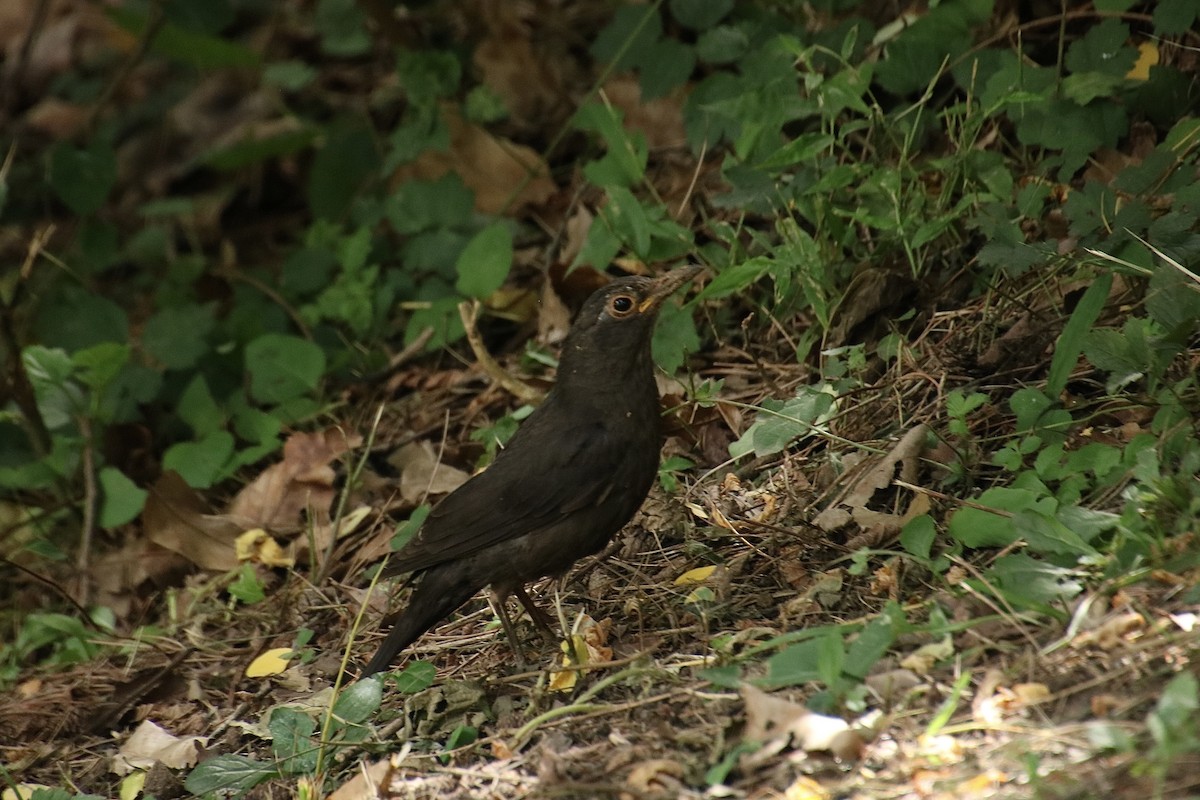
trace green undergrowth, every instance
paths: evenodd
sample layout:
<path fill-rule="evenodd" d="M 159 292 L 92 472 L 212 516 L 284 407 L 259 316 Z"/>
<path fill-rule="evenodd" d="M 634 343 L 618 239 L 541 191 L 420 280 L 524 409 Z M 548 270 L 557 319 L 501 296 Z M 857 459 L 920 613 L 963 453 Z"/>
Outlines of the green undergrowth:
<path fill-rule="evenodd" d="M 1194 369 L 1200 313 L 1200 192 L 1196 73 L 1181 66 L 1179 44 L 1198 16 L 1192 2 L 1108 0 L 1063 18 L 1007 20 L 989 0 L 950 0 L 906 19 L 878 19 L 872 3 L 832 0 L 803 5 L 699 0 L 620 5 L 587 47 L 595 78 L 559 124 L 528 138 L 558 184 L 588 197 L 596 217 L 569 268 L 702 262 L 710 275 L 687 305 L 666 307 L 655 340 L 655 360 L 690 387 L 689 401 L 708 408 L 724 400 L 721 380 L 690 380 L 719 342 L 786 365 L 803 379 L 790 392 L 762 388 L 729 452 L 730 463 L 774 463 L 804 450 L 834 462 L 851 448 L 836 423 L 887 377 L 940 367 L 942 392 L 921 410 L 930 446 L 950 451 L 927 488 L 953 500 L 907 520 L 895 541 L 848 556 L 852 577 L 899 558 L 937 589 L 987 598 L 1001 616 L 1064 627 L 1083 593 L 1112 593 L 1160 570 L 1183 576 L 1198 568 L 1196 550 L 1182 545 L 1200 518 L 1200 394 Z M 0 223 L 31 241 L 51 224 L 68 228 L 24 268 L 0 274 L 8 384 L 0 414 L 0 483 L 23 550 L 50 564 L 75 551 L 81 518 L 115 531 L 139 518 L 153 472 L 173 469 L 202 491 L 237 484 L 277 451 L 288 431 L 338 418 L 343 388 L 387 369 L 389 355 L 404 348 L 465 351 L 459 303 L 481 300 L 487 327 L 507 332 L 502 292 L 540 279 L 524 252 L 548 245 L 536 215 L 515 209 L 519 186 L 499 213 L 482 213 L 461 176 L 395 179 L 424 155 L 451 148 L 453 118 L 501 134 L 512 121 L 504 102 L 475 73 L 464 48 L 388 41 L 349 0 L 319 0 L 313 18 L 288 5 L 281 22 L 308 36 L 314 50 L 306 58 L 248 36 L 270 13 L 256 4 L 219 0 L 200 4 L 127 2 L 107 12 L 114 25 L 141 43 L 157 77 L 137 103 L 113 100 L 118 53 L 58 76 L 51 94 L 98 110 L 90 127 L 56 141 L 0 132 L 0 145 L 19 156 L 1 173 Z M 903 639 L 944 639 L 967 627 L 932 600 L 915 608 L 891 600 L 855 623 L 823 624 L 756 642 L 718 635 L 704 678 L 719 686 L 809 687 L 811 707 L 828 713 L 864 710 L 869 701 L 865 678 Z M 122 185 L 122 147 L 205 80 L 224 74 L 274 103 L 275 129 L 209 142 L 174 166 L 178 177 L 152 198 Z M 292 709 L 271 716 L 271 764 L 238 755 L 199 768 L 187 782 L 194 794 L 247 789 L 266 779 L 325 773 L 325 746 L 365 741 L 378 698 L 356 685 L 321 722 Z M 66 663 L 94 657 L 97 647 L 73 619 L 49 613 L 12 621 L 12 642 L 0 646 L 0 682 L 9 683 L 31 662 Z M 633 73 L 644 99 L 677 102 L 686 141 L 655 150 L 602 88 L 609 76 Z M 1154 747 L 1144 766 L 1159 775 L 1195 747 L 1196 731 L 1174 709 L 1196 703 L 1196 684 L 1177 679 L 1146 719 Z M 933 362 L 922 334 L 939 312 L 972 313 L 965 363 Z M 996 375 L 974 362 L 1026 310 L 1045 339 Z M 690 197 L 690 216 L 664 198 L 659 174 L 677 153 L 717 173 Z M 324 68 L 372 63 L 390 79 L 349 103 Z M 489 459 L 529 412 L 527 406 L 479 424 L 471 435 Z M 672 456 L 659 475 L 669 493 L 695 479 L 699 457 Z M 143 437 L 155 469 L 138 471 L 112 440 Z M 909 427 L 903 411 L 870 431 L 873 449 Z M 252 573 L 230 590 L 242 602 L 260 597 Z M 246 217 L 279 220 L 268 247 Z M 464 729 L 436 747 L 465 747 L 478 732 Z M 215 206 L 227 231 L 215 237 L 203 218 Z M 539 370 L 553 360 L 535 351 L 525 362 Z"/>

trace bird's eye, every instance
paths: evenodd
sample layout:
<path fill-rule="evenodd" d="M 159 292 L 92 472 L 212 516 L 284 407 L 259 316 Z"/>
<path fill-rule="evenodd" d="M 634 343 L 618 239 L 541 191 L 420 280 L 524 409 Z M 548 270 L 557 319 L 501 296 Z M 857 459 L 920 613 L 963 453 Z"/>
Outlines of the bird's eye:
<path fill-rule="evenodd" d="M 636 305 L 634 298 L 628 295 L 621 294 L 615 296 L 610 299 L 608 304 L 610 313 L 615 317 L 623 317 L 629 315 L 634 309 Z"/>

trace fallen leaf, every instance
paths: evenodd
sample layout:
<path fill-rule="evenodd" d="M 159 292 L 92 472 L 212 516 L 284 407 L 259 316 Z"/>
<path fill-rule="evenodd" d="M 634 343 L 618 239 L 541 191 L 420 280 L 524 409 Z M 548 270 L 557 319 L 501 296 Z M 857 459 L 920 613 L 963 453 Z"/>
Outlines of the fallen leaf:
<path fill-rule="evenodd" d="M 400 470 L 400 495 L 406 502 L 414 504 L 423 501 L 427 495 L 438 495 L 450 493 L 466 482 L 470 475 L 464 471 L 441 463 L 430 442 L 421 440 L 404 445 L 389 458 L 389 463 Z"/>
<path fill-rule="evenodd" d="M 118 775 L 124 775 L 134 770 L 147 770 L 157 762 L 172 770 L 184 769 L 195 765 L 198 759 L 198 747 L 204 747 L 208 741 L 206 737 L 196 736 L 177 737 L 149 720 L 144 720 L 134 731 L 121 747 L 111 766 L 111 771 Z"/>
<path fill-rule="evenodd" d="M 809 710 L 805 706 L 769 694 L 745 683 L 740 690 L 746 709 L 745 739 L 763 743 L 762 752 L 778 753 L 790 742 L 792 746 L 808 752 L 827 751 L 839 758 L 848 759 L 858 758 L 865 746 L 859 734 L 842 719 L 818 714 Z M 751 754 L 750 763 L 757 763 Z"/>
<path fill-rule="evenodd" d="M 192 563 L 205 569 L 223 571 L 235 568 L 238 563 L 235 548 L 236 537 L 245 529 L 226 516 L 204 514 L 205 505 L 201 499 L 176 472 L 166 471 L 150 489 L 142 515 L 143 529 L 152 542 L 183 556 Z"/>
<path fill-rule="evenodd" d="M 227 510 L 228 516 L 238 521 L 244 529 L 259 527 L 276 532 L 297 526 L 307 516 L 312 515 L 320 519 L 327 519 L 336 491 L 334 487 L 335 472 L 330 464 L 361 444 L 361 436 L 349 434 L 338 428 L 330 428 L 323 431 L 294 433 L 285 442 L 281 461 L 269 467 L 238 493 Z"/>
<path fill-rule="evenodd" d="M 717 568 L 714 564 L 709 566 L 701 567 L 692 569 L 678 576 L 674 582 L 674 586 L 681 586 L 702 583 L 708 579 Z"/>
<path fill-rule="evenodd" d="M 1145 81 L 1149 79 L 1150 68 L 1160 63 L 1160 52 L 1155 42 L 1144 42 L 1138 45 L 1138 57 L 1134 65 L 1126 74 L 1126 79 Z"/>
<path fill-rule="evenodd" d="M 293 654 L 292 648 L 282 647 L 268 650 L 255 658 L 245 670 L 245 676 L 253 678 L 281 674 L 295 663 L 288 658 Z"/>
<path fill-rule="evenodd" d="M 427 150 L 411 164 L 400 167 L 393 176 L 391 183 L 393 188 L 414 179 L 430 181 L 438 179 L 448 172 L 455 172 L 474 195 L 476 210 L 484 214 L 497 215 L 503 213 L 516 215 L 528 207 L 542 204 L 558 190 L 549 176 L 549 168 L 538 152 L 528 147 L 493 135 L 478 125 L 465 121 L 456 109 L 444 104 L 441 114 L 450 131 L 450 146 L 445 150 Z"/>
<path fill-rule="evenodd" d="M 292 567 L 295 562 L 294 558 L 287 556 L 277 541 L 261 528 L 256 528 L 245 532 L 236 538 L 235 545 L 235 551 L 239 562 L 252 562 L 274 567 Z"/>

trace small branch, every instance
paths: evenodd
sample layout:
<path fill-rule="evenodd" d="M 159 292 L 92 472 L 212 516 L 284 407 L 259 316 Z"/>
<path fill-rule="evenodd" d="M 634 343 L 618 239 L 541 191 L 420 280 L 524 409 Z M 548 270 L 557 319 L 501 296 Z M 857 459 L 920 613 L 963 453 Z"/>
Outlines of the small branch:
<path fill-rule="evenodd" d="M 490 378 L 523 402 L 534 405 L 540 403 L 543 398 L 542 394 L 507 373 L 495 360 L 487 350 L 477 329 L 476 322 L 479 306 L 478 300 L 459 303 L 459 310 L 469 344 L 479 364 Z"/>

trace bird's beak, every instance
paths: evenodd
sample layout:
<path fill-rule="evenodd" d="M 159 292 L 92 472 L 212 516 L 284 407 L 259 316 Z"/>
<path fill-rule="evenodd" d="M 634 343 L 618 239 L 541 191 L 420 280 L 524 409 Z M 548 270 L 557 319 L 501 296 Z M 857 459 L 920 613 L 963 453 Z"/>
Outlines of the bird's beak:
<path fill-rule="evenodd" d="M 639 306 L 637 311 L 644 313 L 659 308 L 667 297 L 671 295 L 674 291 L 692 279 L 702 271 L 702 267 L 695 265 L 687 265 L 675 269 L 657 278 L 651 285 L 649 293 Z"/>

